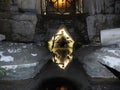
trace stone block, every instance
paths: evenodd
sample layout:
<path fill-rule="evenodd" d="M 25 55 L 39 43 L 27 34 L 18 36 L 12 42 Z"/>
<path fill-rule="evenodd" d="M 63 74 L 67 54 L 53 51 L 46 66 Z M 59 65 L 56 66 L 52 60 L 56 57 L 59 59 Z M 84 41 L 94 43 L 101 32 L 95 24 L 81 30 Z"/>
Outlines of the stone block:
<path fill-rule="evenodd" d="M 120 55 L 119 57 L 120 53 L 119 47 L 115 48 L 116 47 L 112 48 L 103 48 L 100 50 L 104 51 L 102 52 L 109 55 L 106 55 L 99 57 L 101 63 L 102 63 L 120 72 Z"/>
<path fill-rule="evenodd" d="M 12 16 L 6 13 L 0 13 L 0 25 L 1 29 L 0 30 L 0 34 L 2 34 L 6 35 L 6 40 L 17 41 L 25 42 L 29 42 L 33 41 L 34 36 L 35 32 L 36 25 L 37 21 L 37 16 L 34 14 L 20 14 L 14 15 Z"/>
<path fill-rule="evenodd" d="M 114 14 L 115 10 L 115 0 L 104 0 L 104 11 L 105 9 L 104 13 L 107 14 Z"/>
<path fill-rule="evenodd" d="M 115 76 L 106 68 L 101 64 L 99 63 L 101 62 L 104 57 L 105 59 L 105 56 L 111 56 L 112 54 L 113 53 L 109 53 L 104 50 L 108 48 L 96 47 L 86 47 L 84 48 L 79 49 L 76 53 L 77 53 L 78 60 L 82 63 L 85 70 L 88 75 L 93 78 L 105 78 L 103 79 L 108 78 L 115 78 Z M 115 57 L 114 55 L 113 57 Z"/>
<path fill-rule="evenodd" d="M 89 13 L 90 15 L 101 14 L 113 14 L 115 10 L 115 1 L 113 0 L 84 0 L 83 3 L 84 7 L 84 11 L 85 13 Z M 88 5 L 88 3 L 89 3 L 89 4 Z"/>
<path fill-rule="evenodd" d="M 6 39 L 5 35 L 1 34 L 0 35 L 0 41 L 2 41 Z"/>
<path fill-rule="evenodd" d="M 100 35 L 100 31 L 104 29 L 108 29 L 120 27 L 119 20 L 120 22 L 120 17 L 119 19 L 120 15 L 94 15 L 96 16 L 91 16 L 87 17 L 87 27 L 89 38 L 92 42 L 92 40 L 93 38 L 98 35 L 99 36 Z"/>
<path fill-rule="evenodd" d="M 12 27 L 9 19 L 0 19 L 0 34 L 4 34 L 5 35 L 7 40 L 10 40 L 11 38 L 12 28 L 10 27 Z"/>
<path fill-rule="evenodd" d="M 17 5 L 18 4 L 18 0 L 12 0 L 12 5 Z"/>
<path fill-rule="evenodd" d="M 37 0 L 18 0 L 18 5 L 19 9 L 21 9 L 23 11 L 36 11 Z"/>
<path fill-rule="evenodd" d="M 11 13 L 7 12 L 0 12 L 0 17 L 1 21 L 3 18 L 4 20 L 12 18 L 11 17 Z"/>
<path fill-rule="evenodd" d="M 85 13 L 89 13 L 87 14 L 94 15 L 95 13 L 95 9 L 93 0 L 83 0 L 83 6 L 84 4 L 83 11 Z M 89 6 L 88 4 L 89 2 Z"/>
<path fill-rule="evenodd" d="M 0 11 L 9 11 L 10 10 L 11 0 L 0 0 Z"/>
<path fill-rule="evenodd" d="M 17 15 L 13 16 L 11 21 L 12 27 L 12 33 L 13 31 L 12 36 L 12 40 L 15 41 L 21 41 L 26 42 L 33 41 L 34 36 L 35 32 L 36 25 L 37 21 L 37 19 L 36 15 L 28 14 L 20 14 L 22 15 Z"/>
<path fill-rule="evenodd" d="M 101 40 L 101 45 L 106 45 L 104 46 L 112 45 L 116 45 L 120 43 L 120 28 L 117 28 L 113 29 L 109 29 L 101 30 L 100 34 Z"/>
<path fill-rule="evenodd" d="M 20 80 L 32 78 L 36 76 L 40 71 L 45 64 L 47 63 L 50 58 L 49 51 L 44 47 L 40 47 L 34 44 L 15 43 L 1 42 L 0 43 L 0 72 L 1 70 L 2 74 L 0 74 L 0 80 Z"/>
<path fill-rule="evenodd" d="M 120 14 L 120 1 L 118 0 L 116 0 L 115 5 L 115 12 L 116 14 Z"/>
<path fill-rule="evenodd" d="M 13 12 L 18 12 L 18 7 L 13 5 L 14 6 L 11 6 L 10 10 Z"/>

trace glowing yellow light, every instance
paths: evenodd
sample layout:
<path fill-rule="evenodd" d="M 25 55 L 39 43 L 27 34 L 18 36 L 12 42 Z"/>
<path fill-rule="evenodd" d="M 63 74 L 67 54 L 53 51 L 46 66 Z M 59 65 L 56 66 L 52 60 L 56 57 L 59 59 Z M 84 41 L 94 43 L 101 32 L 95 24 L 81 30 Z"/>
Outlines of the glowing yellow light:
<path fill-rule="evenodd" d="M 60 68 L 65 69 L 68 64 L 72 61 L 73 57 L 72 53 L 73 51 L 73 49 L 74 41 L 70 35 L 67 31 L 67 29 L 63 26 L 61 26 L 60 29 L 59 28 L 57 32 L 50 40 L 49 42 L 48 40 L 48 47 L 51 52 L 54 53 L 54 57 L 52 58 L 53 62 L 57 63 Z"/>
<path fill-rule="evenodd" d="M 67 8 L 71 6 L 71 2 L 74 0 L 52 0 L 53 4 L 54 2 L 54 7 L 57 8 Z"/>

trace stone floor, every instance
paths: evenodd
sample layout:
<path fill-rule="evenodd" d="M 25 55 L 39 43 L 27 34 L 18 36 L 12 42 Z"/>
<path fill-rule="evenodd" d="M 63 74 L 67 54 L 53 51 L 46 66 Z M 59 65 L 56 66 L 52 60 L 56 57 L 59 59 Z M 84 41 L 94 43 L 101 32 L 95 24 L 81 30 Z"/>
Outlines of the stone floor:
<path fill-rule="evenodd" d="M 93 79 L 95 80 L 91 80 L 93 81 L 91 85 L 92 85 L 92 89 L 95 90 L 120 90 L 120 81 L 116 79 L 114 80 L 109 80 L 111 79 L 105 80 L 101 80 L 103 81 L 99 80 Z"/>
<path fill-rule="evenodd" d="M 49 78 L 58 77 L 62 77 L 67 78 L 74 81 L 72 82 L 77 85 L 77 90 L 120 90 L 120 81 L 117 79 L 105 79 L 101 78 L 101 79 L 90 78 L 85 74 L 83 68 L 80 66 L 78 66 L 78 62 L 74 62 L 70 64 L 68 68 L 64 71 L 60 70 L 57 66 L 50 61 L 43 67 L 43 68 L 40 73 L 36 75 L 36 77 L 29 79 L 23 80 L 7 81 L 0 81 L 0 90 L 45 90 L 41 88 L 42 82 L 44 82 L 44 80 L 48 80 Z M 78 83 L 82 83 L 81 82 L 89 88 L 85 89 L 81 88 L 81 84 Z M 91 89 L 88 87 L 90 84 Z M 49 88 L 48 90 L 50 90 Z"/>
<path fill-rule="evenodd" d="M 2 64 L 0 64 L 0 66 L 6 65 L 11 64 L 9 65 L 16 64 L 15 65 L 27 63 L 39 62 L 39 63 L 39 64 L 34 67 L 30 68 L 26 67 L 18 69 L 19 70 L 15 69 L 17 71 L 11 70 L 11 69 L 7 71 L 8 75 L 6 76 L 11 76 L 14 78 L 9 77 L 4 79 L 1 79 L 3 77 L 0 77 L 1 81 L 0 79 L 0 90 L 43 90 L 41 85 L 42 85 L 43 82 L 49 80 L 47 79 L 61 78 L 65 78 L 71 81 L 76 85 L 77 89 L 78 90 L 120 90 L 120 81 L 111 73 L 96 61 L 97 57 L 96 53 L 102 53 L 101 55 L 105 53 L 107 51 L 103 52 L 100 50 L 103 50 L 102 47 L 83 47 L 76 50 L 75 49 L 74 55 L 74 59 L 68 66 L 65 70 L 61 70 L 57 65 L 52 62 L 52 60 L 49 60 L 50 56 L 49 52 L 44 47 L 40 47 L 33 44 L 10 44 L 10 46 L 9 47 L 9 43 L 1 43 L 0 46 L 0 52 L 4 51 L 4 53 L 1 53 L 1 55 L 0 60 Z M 14 58 L 15 62 L 2 62 L 4 61 L 1 57 L 3 57 L 4 56 L 11 56 Z M 27 74 L 30 75 L 31 73 L 31 76 L 24 78 Z M 19 79 L 17 80 L 16 76 L 17 76 L 20 75 Z M 111 55 L 111 51 L 110 53 L 107 53 L 107 55 Z M 40 65 L 41 67 L 38 68 L 35 67 Z M 21 57 L 19 56 L 20 54 L 25 57 Z M 42 63 L 43 65 L 41 66 L 41 64 L 40 63 Z M 25 73 L 20 73 L 20 72 L 24 72 Z M 37 73 L 35 72 L 37 69 Z M 30 72 L 28 71 L 33 70 Z M 113 46 L 112 49 L 114 49 Z M 21 60 L 25 59 L 24 60 L 24 61 Z M 20 50 L 17 49 L 19 48 Z M 27 55 L 28 57 L 25 56 Z"/>

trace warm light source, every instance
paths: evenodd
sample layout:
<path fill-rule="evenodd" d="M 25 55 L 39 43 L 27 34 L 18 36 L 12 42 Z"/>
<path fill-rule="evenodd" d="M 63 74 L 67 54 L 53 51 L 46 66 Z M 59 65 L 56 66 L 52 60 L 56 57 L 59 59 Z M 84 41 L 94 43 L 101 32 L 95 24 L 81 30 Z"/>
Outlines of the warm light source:
<path fill-rule="evenodd" d="M 71 2 L 74 0 L 52 0 L 53 4 L 54 2 L 54 7 L 57 8 L 61 9 L 64 8 L 69 8 L 71 6 Z"/>
<path fill-rule="evenodd" d="M 66 26 L 61 26 L 56 33 L 50 40 L 49 42 L 48 40 L 48 47 L 51 52 L 54 53 L 54 57 L 52 58 L 53 62 L 55 62 L 60 68 L 65 69 L 68 64 L 72 61 L 73 57 L 72 53 L 73 51 L 74 40 L 72 38 L 65 27 Z"/>

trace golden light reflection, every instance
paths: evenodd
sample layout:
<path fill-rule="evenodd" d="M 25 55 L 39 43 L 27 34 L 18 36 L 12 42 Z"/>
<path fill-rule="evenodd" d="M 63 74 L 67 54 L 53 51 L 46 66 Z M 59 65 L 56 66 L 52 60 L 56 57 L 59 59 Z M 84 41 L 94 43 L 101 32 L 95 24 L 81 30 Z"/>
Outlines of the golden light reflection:
<path fill-rule="evenodd" d="M 74 40 L 72 38 L 68 32 L 65 26 L 61 26 L 56 33 L 57 34 L 54 34 L 50 40 L 48 42 L 48 47 L 51 52 L 54 53 L 54 57 L 52 58 L 53 62 L 55 62 L 60 68 L 65 69 L 68 64 L 72 61 L 73 57 L 72 53 L 73 51 Z"/>
<path fill-rule="evenodd" d="M 52 0 L 53 4 L 54 2 L 54 7 L 57 8 L 67 8 L 71 6 L 71 2 L 74 0 Z"/>

